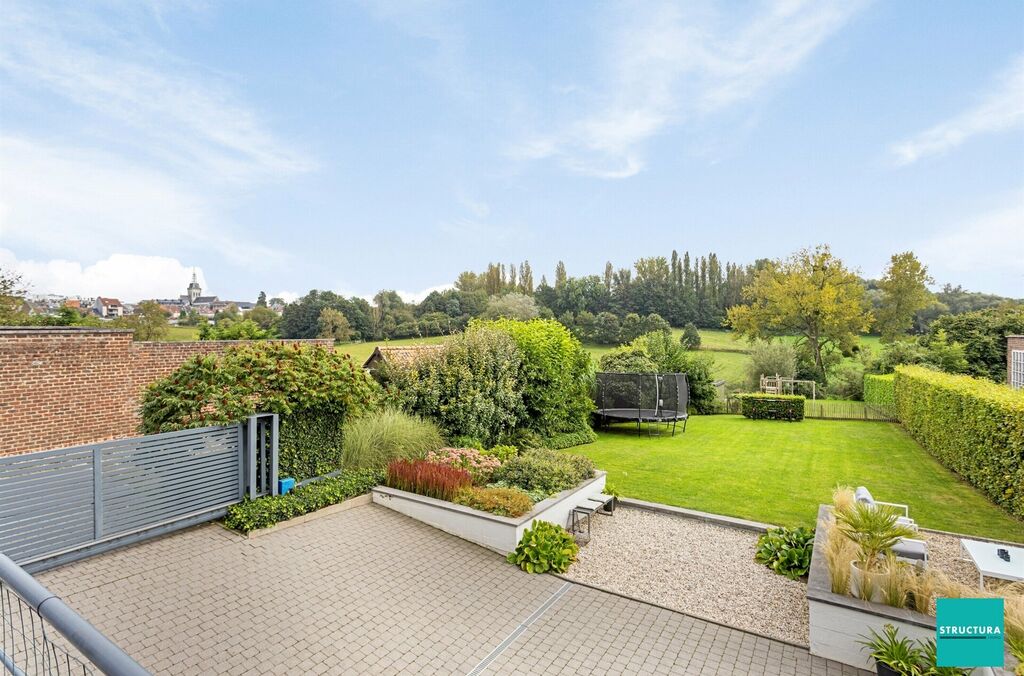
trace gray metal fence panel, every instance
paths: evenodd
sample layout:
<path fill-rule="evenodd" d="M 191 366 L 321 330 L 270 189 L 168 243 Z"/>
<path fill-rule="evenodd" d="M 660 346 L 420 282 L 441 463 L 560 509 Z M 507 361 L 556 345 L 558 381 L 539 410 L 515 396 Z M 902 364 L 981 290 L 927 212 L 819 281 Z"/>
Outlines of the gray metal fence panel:
<path fill-rule="evenodd" d="M 248 490 L 254 495 L 276 494 L 277 432 L 277 416 L 263 414 L 237 425 L 199 428 L 0 458 L 0 551 L 17 562 L 37 570 L 96 551 L 219 516 L 227 506 L 239 502 Z M 245 428 L 257 430 L 247 445 Z M 251 475 L 259 485 L 250 487 L 247 480 Z"/>
<path fill-rule="evenodd" d="M 77 447 L 24 455 L 0 458 L 0 550 L 15 560 L 29 560 L 47 553 L 86 544 L 95 538 L 93 514 L 94 494 L 93 471 L 93 453 L 91 447 Z"/>

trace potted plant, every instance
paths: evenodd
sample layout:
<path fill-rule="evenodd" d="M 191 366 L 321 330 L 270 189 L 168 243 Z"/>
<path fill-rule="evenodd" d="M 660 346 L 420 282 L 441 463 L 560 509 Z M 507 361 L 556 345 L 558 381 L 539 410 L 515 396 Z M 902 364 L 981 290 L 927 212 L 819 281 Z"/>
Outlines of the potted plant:
<path fill-rule="evenodd" d="M 888 507 L 856 503 L 851 506 L 834 511 L 838 531 L 858 546 L 858 556 L 851 564 L 850 589 L 852 596 L 878 603 L 884 600 L 882 589 L 887 574 L 885 568 L 885 554 L 903 538 L 915 536 L 914 531 L 898 522 L 896 512 Z"/>
<path fill-rule="evenodd" d="M 871 638 L 860 642 L 864 648 L 870 650 L 870 655 L 875 660 L 877 676 L 920 676 L 922 672 L 920 665 L 923 656 L 921 648 L 916 647 L 907 637 L 900 638 L 897 629 L 891 624 L 885 624 L 881 635 L 870 628 Z"/>

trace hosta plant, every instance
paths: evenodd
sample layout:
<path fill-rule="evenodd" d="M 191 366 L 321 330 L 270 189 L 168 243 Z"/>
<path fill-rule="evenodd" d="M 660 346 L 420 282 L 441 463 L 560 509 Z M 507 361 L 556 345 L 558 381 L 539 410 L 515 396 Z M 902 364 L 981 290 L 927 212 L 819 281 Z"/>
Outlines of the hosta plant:
<path fill-rule="evenodd" d="M 755 561 L 767 566 L 776 572 L 792 579 L 797 579 L 807 575 L 810 564 L 815 531 L 802 527 L 797 528 L 781 528 L 771 529 L 759 538 L 755 555 Z"/>
<path fill-rule="evenodd" d="M 526 530 L 515 550 L 507 556 L 508 562 L 517 565 L 527 573 L 565 572 L 575 560 L 578 552 L 578 546 L 570 533 L 560 526 L 545 521 L 537 520 L 532 527 Z"/>

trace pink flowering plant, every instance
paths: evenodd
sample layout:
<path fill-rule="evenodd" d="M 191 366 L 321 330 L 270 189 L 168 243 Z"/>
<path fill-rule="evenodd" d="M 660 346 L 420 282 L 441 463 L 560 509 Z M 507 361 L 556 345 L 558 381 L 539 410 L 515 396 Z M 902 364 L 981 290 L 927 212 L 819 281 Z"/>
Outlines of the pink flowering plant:
<path fill-rule="evenodd" d="M 494 472 L 500 467 L 501 463 L 498 458 L 487 455 L 476 449 L 470 448 L 454 448 L 446 447 L 429 453 L 426 459 L 430 462 L 450 466 L 466 470 L 472 478 L 473 484 L 482 485 L 488 482 Z"/>

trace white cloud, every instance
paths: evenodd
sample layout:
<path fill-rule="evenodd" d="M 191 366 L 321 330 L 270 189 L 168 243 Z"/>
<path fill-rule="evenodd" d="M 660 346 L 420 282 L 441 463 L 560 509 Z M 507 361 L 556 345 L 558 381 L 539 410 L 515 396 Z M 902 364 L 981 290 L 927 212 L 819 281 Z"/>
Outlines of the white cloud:
<path fill-rule="evenodd" d="M 842 27 L 863 6 L 863 2 L 821 2 L 806 0 L 774 0 L 745 24 L 732 24 L 715 12 L 671 3 L 630 6 L 619 16 L 610 42 L 605 91 L 589 98 L 585 110 L 551 133 L 530 135 L 511 149 L 511 156 L 520 159 L 554 158 L 573 172 L 607 178 L 625 178 L 639 173 L 644 167 L 644 143 L 674 124 L 709 115 L 755 97 L 798 67 L 823 42 Z"/>
<path fill-rule="evenodd" d="M 441 292 L 454 288 L 454 284 L 443 284 L 426 288 L 419 291 L 411 292 L 396 289 L 396 293 L 407 303 L 419 303 L 431 293 L 436 291 Z"/>
<path fill-rule="evenodd" d="M 1024 187 L 1011 195 L 1002 203 L 997 204 L 982 214 L 961 224 L 938 233 L 918 246 L 922 260 L 926 261 L 938 277 L 940 271 L 979 274 L 1003 280 L 1002 287 L 1013 296 L 1020 296 L 1024 285 L 1024 238 L 1020 237 L 1024 231 Z"/>
<path fill-rule="evenodd" d="M 204 180 L 238 182 L 310 169 L 311 162 L 275 138 L 253 110 L 240 101 L 224 78 L 204 71 L 169 54 L 144 34 L 150 14 L 136 12 L 131 5 L 107 8 L 114 16 L 98 16 L 73 7 L 51 12 L 40 7 L 9 0 L 4 9 L 4 38 L 0 43 L 0 68 L 27 90 L 41 87 L 96 115 L 108 125 L 103 131 L 111 142 L 135 145 L 136 152 L 186 166 L 189 172 L 202 172 Z"/>
<path fill-rule="evenodd" d="M 279 298 L 285 301 L 285 303 L 290 303 L 295 301 L 303 295 L 301 294 L 290 291 L 279 291 L 272 294 L 268 294 L 268 299 L 273 298 Z"/>
<path fill-rule="evenodd" d="M 94 260 L 121 249 L 148 254 L 168 255 L 183 251 L 215 251 L 230 262 L 241 264 L 258 259 L 277 264 L 283 255 L 225 227 L 225 219 L 207 198 L 163 173 L 103 152 L 71 147 L 46 145 L 24 138 L 0 137 L 0 236 L 6 246 L 39 251 L 48 256 Z"/>
<path fill-rule="evenodd" d="M 31 293 L 70 295 L 116 297 L 125 302 L 156 298 L 175 298 L 184 293 L 194 270 L 172 257 L 117 254 L 84 266 L 76 261 L 57 259 L 43 261 L 19 260 L 11 250 L 0 248 L 0 266 L 19 272 Z M 197 279 L 205 287 L 202 269 L 196 268 Z"/>
<path fill-rule="evenodd" d="M 909 165 L 927 156 L 943 154 L 961 145 L 975 136 L 1002 132 L 1024 125 L 1024 54 L 1016 57 L 1014 61 L 995 78 L 992 88 L 976 105 L 906 140 L 892 146 L 891 151 L 898 165 Z"/>

